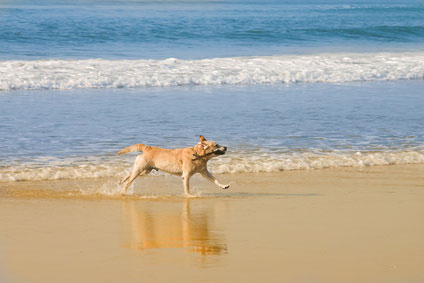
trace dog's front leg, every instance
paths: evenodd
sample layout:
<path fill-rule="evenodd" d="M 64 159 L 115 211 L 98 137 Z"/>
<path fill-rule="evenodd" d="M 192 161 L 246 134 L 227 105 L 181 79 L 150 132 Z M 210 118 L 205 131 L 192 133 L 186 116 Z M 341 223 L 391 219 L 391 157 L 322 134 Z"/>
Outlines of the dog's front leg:
<path fill-rule="evenodd" d="M 182 177 L 184 189 L 185 196 L 188 197 L 193 196 L 190 193 L 189 181 L 191 176 L 193 175 L 191 174 L 189 174 L 183 173 Z"/>
<path fill-rule="evenodd" d="M 208 180 L 215 184 L 222 189 L 228 189 L 229 187 L 229 185 L 224 185 L 219 182 L 207 169 L 201 172 L 202 176 L 206 178 Z"/>

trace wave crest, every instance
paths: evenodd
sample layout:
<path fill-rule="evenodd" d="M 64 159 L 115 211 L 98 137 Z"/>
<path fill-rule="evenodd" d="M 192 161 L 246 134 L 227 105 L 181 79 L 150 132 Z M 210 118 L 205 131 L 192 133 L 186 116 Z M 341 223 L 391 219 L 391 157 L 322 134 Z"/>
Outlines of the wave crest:
<path fill-rule="evenodd" d="M 0 61 L 0 90 L 78 89 L 83 88 L 129 88 L 183 86 L 208 85 L 244 85 L 278 83 L 316 83 L 320 82 L 335 83 L 364 81 L 393 80 L 424 79 L 424 53 L 379 53 L 296 55 L 252 57 L 217 58 L 197 60 L 180 60 L 173 58 L 162 60 L 106 60 L 100 59 L 78 60 L 47 60 L 25 61 Z"/>

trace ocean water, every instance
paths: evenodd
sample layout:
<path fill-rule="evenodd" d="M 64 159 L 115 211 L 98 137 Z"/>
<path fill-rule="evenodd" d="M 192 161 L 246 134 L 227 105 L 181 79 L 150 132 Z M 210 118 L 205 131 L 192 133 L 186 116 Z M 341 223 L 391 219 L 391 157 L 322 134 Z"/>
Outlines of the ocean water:
<path fill-rule="evenodd" d="M 27 180 L 71 179 L 122 176 L 131 166 L 135 155 L 116 156 L 117 151 L 136 142 L 171 148 L 193 146 L 201 134 L 229 147 L 229 153 L 210 162 L 211 171 L 218 173 L 267 172 L 342 167 L 424 163 L 424 3 L 420 1 L 139 1 L 44 1 L 1 1 L 0 6 L 0 182 Z"/>

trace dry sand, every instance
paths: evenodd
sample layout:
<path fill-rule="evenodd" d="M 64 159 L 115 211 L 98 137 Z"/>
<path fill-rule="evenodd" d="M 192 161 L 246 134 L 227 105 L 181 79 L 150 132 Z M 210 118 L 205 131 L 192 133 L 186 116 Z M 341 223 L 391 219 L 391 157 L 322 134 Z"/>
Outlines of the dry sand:
<path fill-rule="evenodd" d="M 424 282 L 424 165 L 419 165 L 349 168 L 274 173 L 230 175 L 217 176 L 224 182 L 232 182 L 230 190 L 223 191 L 197 177 L 192 183 L 200 197 L 187 200 L 181 196 L 182 188 L 180 179 L 172 177 L 147 177 L 136 182 L 134 195 L 129 197 L 107 196 L 93 193 L 99 190 L 104 193 L 114 190 L 116 180 L 91 180 L 0 183 L 0 280 L 15 282 L 269 282 Z"/>

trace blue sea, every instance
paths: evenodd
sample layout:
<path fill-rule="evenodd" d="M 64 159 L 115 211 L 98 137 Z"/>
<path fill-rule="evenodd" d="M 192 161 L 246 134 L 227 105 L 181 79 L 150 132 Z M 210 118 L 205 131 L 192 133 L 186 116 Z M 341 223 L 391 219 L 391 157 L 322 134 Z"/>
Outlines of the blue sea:
<path fill-rule="evenodd" d="M 400 1 L 312 1 L 261 1 L 253 0 L 205 1 L 80 0 L 0 1 L 0 182 L 111 177 L 120 178 L 131 166 L 135 155 L 119 157 L 115 153 L 130 144 L 141 143 L 170 148 L 191 146 L 197 143 L 199 134 L 229 147 L 228 154 L 210 161 L 211 172 L 220 173 L 241 173 L 402 164 L 424 164 L 424 1 Z"/>

